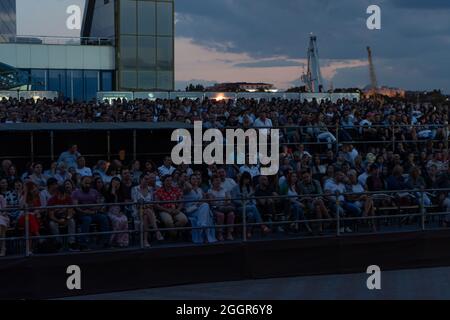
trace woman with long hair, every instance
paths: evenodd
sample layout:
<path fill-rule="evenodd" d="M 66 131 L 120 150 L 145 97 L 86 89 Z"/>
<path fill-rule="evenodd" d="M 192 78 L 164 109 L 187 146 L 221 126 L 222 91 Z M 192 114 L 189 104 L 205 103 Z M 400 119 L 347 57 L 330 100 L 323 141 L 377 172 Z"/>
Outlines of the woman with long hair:
<path fill-rule="evenodd" d="M 144 246 L 148 248 L 150 246 L 148 238 L 148 233 L 149 227 L 152 227 L 156 235 L 157 241 L 163 241 L 164 239 L 161 233 L 158 229 L 157 222 L 153 207 L 154 206 L 150 203 L 154 201 L 154 190 L 149 185 L 150 177 L 146 174 L 142 174 L 140 178 L 140 184 L 132 189 L 132 201 L 138 203 L 142 203 L 143 209 L 141 218 L 140 215 L 139 206 L 134 206 L 134 218 L 138 221 L 143 224 L 144 232 Z M 142 218 L 142 222 L 140 219 Z"/>
<path fill-rule="evenodd" d="M 231 198 L 230 193 L 225 190 L 222 186 L 222 182 L 220 176 L 213 176 L 212 181 L 212 186 L 208 193 L 210 198 L 214 200 L 211 204 L 212 209 L 216 217 L 216 222 L 218 226 L 224 225 L 226 221 L 227 225 L 235 225 L 235 208 L 230 200 Z M 228 227 L 226 233 L 226 240 L 230 241 L 234 240 L 233 234 L 234 230 L 234 227 Z M 222 228 L 218 228 L 217 233 L 217 237 L 218 241 L 224 241 L 223 230 Z"/>
<path fill-rule="evenodd" d="M 204 195 L 202 190 L 199 185 L 199 180 L 196 175 L 192 175 L 189 180 L 189 182 L 184 183 L 184 193 L 183 200 L 186 200 L 185 209 L 186 213 L 190 220 L 193 227 L 196 228 L 202 228 L 192 230 L 192 238 L 193 242 L 198 244 L 207 243 L 212 243 L 217 242 L 215 232 L 213 215 L 209 204 L 203 201 Z"/>
<path fill-rule="evenodd" d="M 40 195 L 38 186 L 32 181 L 29 181 L 24 184 L 23 193 L 20 198 L 20 206 L 24 208 L 24 213 L 22 213 L 18 220 L 18 224 L 19 228 L 23 228 L 26 233 L 27 221 L 28 219 L 28 228 L 30 237 L 36 237 L 40 236 L 40 224 L 41 210 L 35 208 L 41 207 Z M 29 240 L 30 254 L 32 250 L 32 240 Z"/>
<path fill-rule="evenodd" d="M 270 233 L 271 230 L 264 224 L 260 213 L 256 205 L 256 201 L 253 199 L 249 200 L 245 200 L 245 207 L 244 206 L 241 200 L 232 200 L 239 212 L 242 216 L 245 208 L 246 216 L 248 222 L 253 222 L 260 225 L 261 229 L 264 234 Z M 239 184 L 232 189 L 231 196 L 234 199 L 246 199 L 254 197 L 255 190 L 253 184 L 251 176 L 249 172 L 245 171 L 242 174 L 239 180 Z M 247 228 L 247 238 L 251 238 L 252 236 L 251 228 Z"/>
<path fill-rule="evenodd" d="M 291 228 L 292 228 L 296 231 L 300 230 L 299 229 L 299 223 L 296 221 L 305 220 L 304 210 L 304 206 L 301 202 L 299 196 L 301 193 L 298 187 L 298 177 L 297 173 L 293 172 L 287 177 L 287 183 L 288 187 L 287 196 L 289 197 L 287 203 L 287 211 L 295 222 L 291 224 Z M 312 231 L 307 222 L 304 223 L 309 232 L 313 232 Z"/>
<path fill-rule="evenodd" d="M 111 244 L 116 245 L 122 248 L 129 246 L 128 220 L 125 214 L 124 214 L 121 206 L 116 204 L 124 203 L 123 195 L 121 191 L 121 181 L 118 177 L 114 177 L 111 182 L 105 195 L 105 203 L 110 204 L 114 204 L 108 207 L 108 215 L 111 221 L 113 230 L 115 232 L 120 232 L 111 236 Z"/>

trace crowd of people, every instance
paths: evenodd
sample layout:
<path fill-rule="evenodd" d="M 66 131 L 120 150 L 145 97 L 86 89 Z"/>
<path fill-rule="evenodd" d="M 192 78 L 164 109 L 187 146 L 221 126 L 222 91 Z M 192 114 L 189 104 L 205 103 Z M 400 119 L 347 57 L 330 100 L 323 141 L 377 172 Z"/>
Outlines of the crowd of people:
<path fill-rule="evenodd" d="M 170 157 L 124 163 L 116 159 L 110 162 L 103 160 L 88 164 L 76 145 L 72 145 L 48 166 L 35 162 L 19 169 L 10 159 L 3 159 L 0 172 L 0 240 L 11 228 L 22 235 L 27 224 L 31 236 L 66 234 L 69 250 L 89 250 L 95 241 L 89 234 L 94 230 L 102 233 L 95 244 L 107 247 L 129 247 L 133 230 L 143 230 L 143 246 L 150 247 L 152 242 L 188 239 L 196 244 L 231 241 L 238 235 L 236 226 L 245 219 L 250 226 L 245 237 L 272 233 L 301 232 L 312 235 L 324 233 L 336 227 L 334 219 L 338 217 L 366 217 L 364 224 L 371 232 L 380 227 L 372 217 L 380 213 L 380 207 L 422 205 L 426 208 L 436 206 L 442 211 L 450 211 L 450 193 L 444 190 L 421 192 L 417 190 L 450 189 L 450 154 L 448 148 L 448 106 L 421 105 L 399 101 L 383 104 L 372 101 L 305 102 L 281 100 L 195 101 L 191 100 L 153 101 L 143 100 L 80 104 L 46 100 L 4 100 L 0 101 L 0 123 L 39 122 L 186 122 L 203 121 L 204 128 L 281 128 L 280 170 L 276 176 L 262 176 L 258 165 L 174 166 Z M 353 224 L 347 222 L 340 224 L 341 232 L 352 232 Z M 6 241 L 0 241 L 0 256 L 6 255 Z M 40 244 L 30 240 L 30 247 L 35 248 Z M 446 216 L 442 223 L 445 228 L 450 221 Z"/>

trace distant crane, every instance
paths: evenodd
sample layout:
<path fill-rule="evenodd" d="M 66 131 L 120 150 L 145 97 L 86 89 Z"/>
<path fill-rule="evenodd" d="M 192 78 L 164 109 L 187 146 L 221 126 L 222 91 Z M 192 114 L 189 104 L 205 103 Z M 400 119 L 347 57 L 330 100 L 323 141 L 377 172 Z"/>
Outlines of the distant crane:
<path fill-rule="evenodd" d="M 311 33 L 310 37 L 310 41 L 308 51 L 308 66 L 307 73 L 301 77 L 306 86 L 306 91 L 313 93 L 318 93 L 323 91 L 323 85 L 321 72 L 320 68 L 318 50 L 317 41 L 317 37 Z"/>

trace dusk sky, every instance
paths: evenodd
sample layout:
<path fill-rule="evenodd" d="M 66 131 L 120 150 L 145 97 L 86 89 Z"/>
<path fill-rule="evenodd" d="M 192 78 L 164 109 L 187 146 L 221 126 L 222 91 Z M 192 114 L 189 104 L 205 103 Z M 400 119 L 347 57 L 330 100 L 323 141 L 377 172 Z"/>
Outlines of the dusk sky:
<path fill-rule="evenodd" d="M 334 87 L 363 87 L 369 83 L 366 46 L 371 46 L 374 54 L 377 74 L 381 85 L 411 89 L 428 89 L 439 88 L 450 94 L 450 0 L 286 0 L 177 0 L 176 5 L 176 71 L 177 89 L 183 88 L 188 83 L 209 83 L 231 81 L 271 82 L 281 89 L 300 85 L 300 76 L 304 69 L 309 32 L 317 34 L 322 70 L 327 88 L 331 82 Z M 64 27 L 49 26 L 47 31 L 40 22 L 43 16 L 33 14 L 39 10 L 54 12 L 55 17 L 64 16 L 66 4 L 82 3 L 82 0 L 17 0 L 40 5 L 33 10 L 22 10 L 22 30 L 58 35 L 65 34 Z M 382 30 L 369 31 L 366 26 L 366 8 L 373 3 L 382 8 Z M 56 18 L 51 22 L 60 24 L 63 20 Z M 36 28 L 36 22 L 42 27 Z"/>

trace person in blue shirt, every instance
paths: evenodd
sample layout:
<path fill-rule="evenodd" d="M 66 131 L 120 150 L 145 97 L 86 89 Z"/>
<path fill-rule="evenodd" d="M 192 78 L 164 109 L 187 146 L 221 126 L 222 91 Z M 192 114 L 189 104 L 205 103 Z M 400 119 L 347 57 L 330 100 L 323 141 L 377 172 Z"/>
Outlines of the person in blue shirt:
<path fill-rule="evenodd" d="M 66 151 L 61 153 L 61 154 L 58 159 L 58 164 L 64 163 L 66 166 L 66 168 L 77 168 L 77 158 L 82 155 L 78 152 L 78 147 L 75 143 L 74 145 L 70 145 L 69 149 Z"/>

